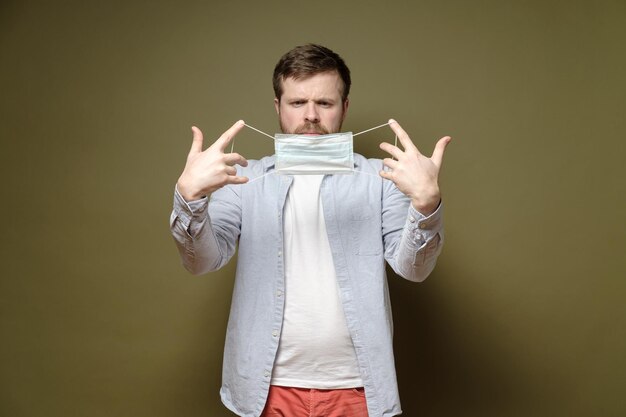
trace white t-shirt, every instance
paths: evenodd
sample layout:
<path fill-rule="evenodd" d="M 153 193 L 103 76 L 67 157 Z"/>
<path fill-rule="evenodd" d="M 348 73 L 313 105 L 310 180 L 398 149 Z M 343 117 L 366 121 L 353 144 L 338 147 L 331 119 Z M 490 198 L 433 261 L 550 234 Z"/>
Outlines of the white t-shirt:
<path fill-rule="evenodd" d="M 332 389 L 358 387 L 363 385 L 353 344 L 347 326 L 342 306 L 326 229 L 320 191 L 323 175 L 295 175 L 287 197 L 284 212 L 285 309 L 281 337 L 270 384 L 275 385 L 307 388 Z"/>

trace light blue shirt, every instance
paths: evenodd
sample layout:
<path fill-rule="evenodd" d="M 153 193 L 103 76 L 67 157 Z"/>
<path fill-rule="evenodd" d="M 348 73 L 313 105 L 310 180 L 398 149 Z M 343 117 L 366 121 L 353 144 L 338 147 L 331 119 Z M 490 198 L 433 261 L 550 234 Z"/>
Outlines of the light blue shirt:
<path fill-rule="evenodd" d="M 226 407 L 240 416 L 258 417 L 265 407 L 275 357 L 279 343 L 283 319 L 285 282 L 283 252 L 283 209 L 293 177 L 274 173 L 274 156 L 250 162 L 247 168 L 237 166 L 238 175 L 248 176 L 252 182 L 242 185 L 229 185 L 213 193 L 210 198 L 187 203 L 176 191 L 170 226 L 185 268 L 193 274 L 201 274 L 219 269 L 230 260 L 239 244 L 237 269 L 224 352 L 221 398 Z M 320 191 L 328 237 L 347 325 L 353 342 L 364 387 L 370 417 L 393 416 L 401 413 L 394 363 L 392 340 L 393 326 L 385 268 L 385 259 L 397 274 L 409 280 L 418 282 L 424 280 L 433 269 L 443 244 L 442 205 L 427 218 L 413 209 L 408 198 L 390 181 L 382 179 L 378 173 L 383 167 L 382 161 L 355 154 L 355 173 L 351 175 L 325 175 Z"/>

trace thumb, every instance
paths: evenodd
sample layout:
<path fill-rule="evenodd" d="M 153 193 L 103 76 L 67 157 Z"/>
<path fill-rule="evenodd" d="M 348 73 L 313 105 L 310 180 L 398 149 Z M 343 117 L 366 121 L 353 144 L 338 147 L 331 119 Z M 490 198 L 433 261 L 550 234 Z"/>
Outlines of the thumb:
<path fill-rule="evenodd" d="M 194 154 L 202 152 L 203 140 L 203 135 L 200 129 L 195 126 L 192 126 L 193 138 L 193 140 L 191 148 L 189 153 Z"/>
<path fill-rule="evenodd" d="M 434 164 L 439 168 L 441 167 L 444 153 L 445 149 L 448 144 L 452 139 L 450 136 L 445 136 L 438 141 L 436 145 L 431 158 Z"/>

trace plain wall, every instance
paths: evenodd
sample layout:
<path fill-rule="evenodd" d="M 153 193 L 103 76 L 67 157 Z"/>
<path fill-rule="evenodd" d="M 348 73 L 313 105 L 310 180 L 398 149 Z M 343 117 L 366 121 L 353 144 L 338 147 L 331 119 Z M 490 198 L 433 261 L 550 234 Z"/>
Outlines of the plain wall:
<path fill-rule="evenodd" d="M 445 205 L 446 244 L 433 275 L 418 285 L 389 274 L 395 323 L 396 359 L 404 416 L 626 416 L 626 302 L 624 165 L 626 4 L 622 1 L 324 1 L 208 2 L 3 1 L 0 7 L 0 172 L 3 182 L 0 305 L 0 416 L 41 416 L 231 416 L 219 401 L 222 350 L 235 268 L 234 261 L 217 273 L 194 278 L 183 269 L 168 229 L 173 189 L 191 143 L 190 125 L 199 125 L 210 143 L 239 118 L 271 134 L 278 130 L 270 78 L 277 59 L 291 47 L 308 42 L 323 43 L 343 55 L 354 74 L 350 111 L 343 129 L 357 132 L 396 118 L 428 156 L 438 138 L 451 134 L 441 179 Z M 273 153 L 271 140 L 246 129 L 237 138 L 235 149 L 250 159 Z M 377 144 L 394 136 L 387 128 L 357 138 L 356 150 L 371 157 L 384 157 Z"/>

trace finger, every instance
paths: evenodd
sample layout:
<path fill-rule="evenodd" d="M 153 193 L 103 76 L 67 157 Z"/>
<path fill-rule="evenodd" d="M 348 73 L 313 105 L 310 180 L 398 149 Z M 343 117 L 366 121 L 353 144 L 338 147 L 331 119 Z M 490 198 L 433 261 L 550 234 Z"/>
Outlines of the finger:
<path fill-rule="evenodd" d="M 243 184 L 248 182 L 249 181 L 248 177 L 242 176 L 228 176 L 227 179 L 226 183 L 231 184 Z"/>
<path fill-rule="evenodd" d="M 381 170 L 380 172 L 379 170 L 379 174 L 382 178 L 393 181 L 393 174 L 390 172 Z"/>
<path fill-rule="evenodd" d="M 224 155 L 224 162 L 228 165 L 233 165 L 237 164 L 246 167 L 248 164 L 247 160 L 244 157 L 237 153 L 230 153 Z"/>
<path fill-rule="evenodd" d="M 398 122 L 391 118 L 389 121 L 391 128 L 398 137 L 401 143 L 405 150 L 414 150 L 419 152 L 407 133 L 399 124 Z"/>
<path fill-rule="evenodd" d="M 381 149 L 390 154 L 396 159 L 400 159 L 404 154 L 404 152 L 397 147 L 386 142 L 382 142 L 379 146 Z"/>
<path fill-rule="evenodd" d="M 200 129 L 195 126 L 192 126 L 193 138 L 192 145 L 189 153 L 192 154 L 198 153 L 202 152 L 203 140 L 203 135 Z"/>
<path fill-rule="evenodd" d="M 245 125 L 244 120 L 239 120 L 232 126 L 226 131 L 222 134 L 218 140 L 216 140 L 215 145 L 222 151 L 224 151 L 230 142 L 235 136 Z"/>
<path fill-rule="evenodd" d="M 392 170 L 394 170 L 398 165 L 399 164 L 398 161 L 389 158 L 385 158 L 383 161 L 383 163 L 384 165 Z"/>
<path fill-rule="evenodd" d="M 452 139 L 450 136 L 445 136 L 438 141 L 433 152 L 431 159 L 438 168 L 441 167 L 444 153 L 445 149 L 448 144 Z"/>

